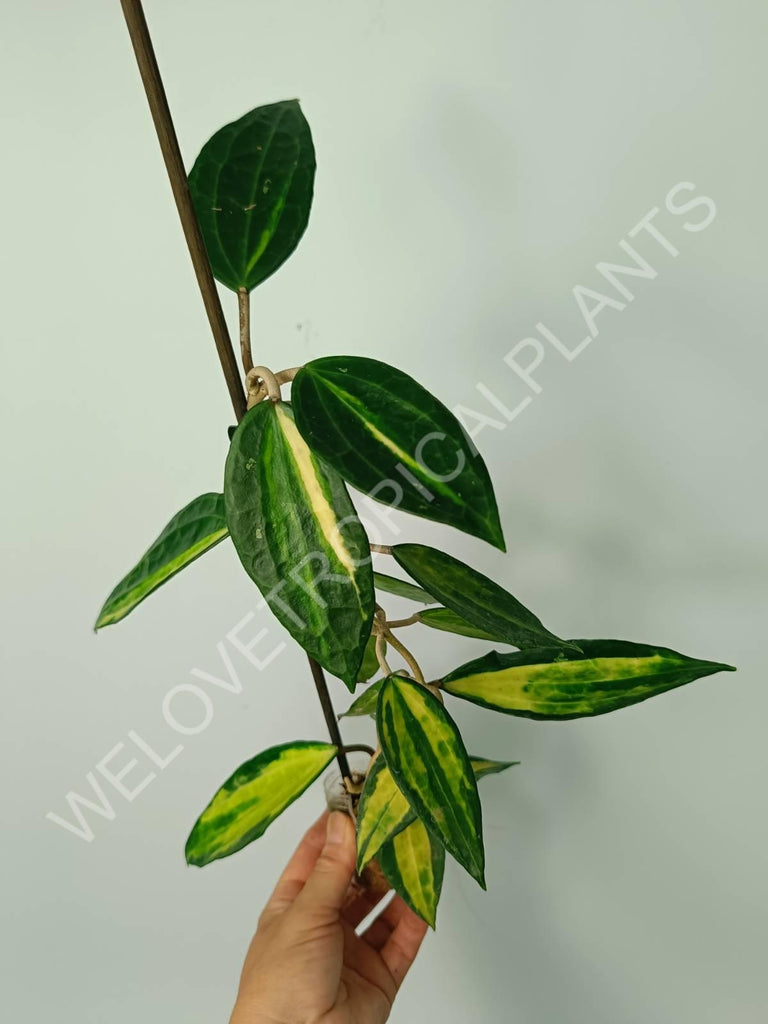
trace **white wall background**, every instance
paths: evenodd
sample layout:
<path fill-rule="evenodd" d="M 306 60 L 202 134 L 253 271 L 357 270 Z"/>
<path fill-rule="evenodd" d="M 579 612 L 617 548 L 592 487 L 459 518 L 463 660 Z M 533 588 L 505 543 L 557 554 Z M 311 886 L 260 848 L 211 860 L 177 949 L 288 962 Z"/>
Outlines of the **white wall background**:
<path fill-rule="evenodd" d="M 483 785 L 490 891 L 486 896 L 460 870 L 449 870 L 439 922 L 397 1004 L 396 1021 L 448 1024 L 758 1024 L 766 1013 L 765 628 L 765 172 L 765 7 L 742 0 L 478 2 L 306 0 L 278 4 L 157 0 L 147 10 L 187 162 L 215 129 L 255 105 L 298 95 L 314 130 L 319 166 L 312 223 L 296 255 L 253 297 L 257 358 L 277 368 L 336 351 L 384 356 L 428 383 L 446 400 L 491 411 L 474 389 L 481 380 L 511 406 L 527 393 L 502 357 L 541 320 L 572 346 L 585 334 L 571 288 L 599 286 L 595 263 L 620 258 L 619 240 L 652 208 L 679 254 L 675 259 L 645 233 L 634 241 L 659 274 L 634 286 L 635 302 L 599 315 L 599 336 L 573 364 L 550 349 L 537 373 L 543 391 L 506 431 L 487 429 L 477 438 L 496 482 L 510 553 L 505 559 L 449 530 L 409 521 L 405 536 L 444 544 L 493 574 L 562 634 L 632 638 L 739 665 L 739 674 L 711 678 L 615 716 L 556 726 L 459 709 L 472 751 L 524 763 Z M 226 1021 L 241 960 L 258 912 L 279 868 L 322 802 L 322 789 L 309 791 L 258 845 L 203 872 L 183 866 L 186 831 L 217 785 L 240 762 L 274 741 L 324 736 L 303 657 L 292 648 L 262 674 L 240 662 L 242 696 L 211 689 L 215 719 L 131 804 L 115 795 L 115 820 L 92 818 L 96 839 L 89 845 L 46 820 L 130 729 L 163 752 L 179 741 L 162 718 L 162 698 L 196 669 L 218 672 L 217 644 L 257 601 L 228 544 L 219 547 L 118 626 L 94 638 L 90 628 L 102 599 L 175 510 L 200 491 L 219 488 L 230 414 L 117 3 L 6 3 L 2 4 L 2 306 L 3 565 L 3 1005 L 7 1019 L 81 1024 Z M 664 210 L 665 194 L 682 180 L 716 200 L 717 219 L 698 233 Z M 435 634 L 418 638 L 419 653 L 436 674 L 479 652 L 483 645 Z"/>

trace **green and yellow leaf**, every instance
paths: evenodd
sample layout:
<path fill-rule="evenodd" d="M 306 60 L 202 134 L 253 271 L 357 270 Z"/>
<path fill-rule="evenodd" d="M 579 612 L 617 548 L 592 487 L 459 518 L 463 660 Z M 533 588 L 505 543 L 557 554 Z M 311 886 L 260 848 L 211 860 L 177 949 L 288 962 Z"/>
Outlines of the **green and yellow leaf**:
<path fill-rule="evenodd" d="M 471 875 L 484 887 L 484 855 L 481 811 L 474 771 L 457 727 L 439 700 L 425 687 L 405 677 L 394 675 L 387 677 L 380 691 L 377 712 L 377 728 L 380 745 L 393 778 L 418 816 Z"/>
<path fill-rule="evenodd" d="M 357 816 L 357 870 L 360 874 L 367 863 L 376 856 L 383 843 L 392 838 L 415 818 L 410 805 L 393 778 L 383 756 L 379 753 L 370 766 L 358 805 Z"/>
<path fill-rule="evenodd" d="M 232 440 L 226 465 L 224 498 L 229 531 L 242 564 L 281 623 L 310 655 L 354 690 L 371 626 L 374 607 L 374 592 L 368 540 L 341 478 L 312 453 L 296 427 L 289 403 L 265 401 L 252 408 L 242 420 Z"/>
<path fill-rule="evenodd" d="M 297 424 L 310 446 L 332 465 L 348 482 L 373 498 L 413 514 L 450 525 L 505 549 L 492 483 L 484 463 L 452 413 L 409 375 L 379 360 L 353 356 L 335 356 L 312 360 L 298 372 L 291 388 Z"/>
<path fill-rule="evenodd" d="M 185 846 L 186 861 L 192 865 L 203 866 L 215 860 L 231 855 L 261 836 L 269 826 L 326 768 L 337 752 L 334 746 L 322 742 L 298 741 L 270 748 L 240 766 L 216 793 L 194 826 Z"/>
<path fill-rule="evenodd" d="M 441 686 L 446 692 L 487 708 L 509 714 L 542 720 L 563 720 L 603 714 L 634 704 L 700 678 L 722 671 L 736 671 L 732 666 L 691 658 L 666 648 L 617 640 L 577 640 L 581 653 L 565 657 L 550 650 L 531 650 L 506 654 L 492 652 L 457 669 L 445 677 Z"/>
<path fill-rule="evenodd" d="M 482 758 L 475 756 L 471 756 L 470 759 L 475 776 L 478 781 L 486 776 L 503 772 L 509 768 L 520 764 L 520 761 L 504 762 Z"/>
<path fill-rule="evenodd" d="M 259 107 L 218 131 L 203 147 L 189 175 L 189 187 L 215 278 L 232 290 L 252 290 L 282 265 L 295 249 L 307 225 L 312 201 L 315 161 L 311 132 L 296 99 Z"/>
<path fill-rule="evenodd" d="M 119 621 L 128 615 L 137 605 L 178 572 L 227 536 L 223 494 L 207 493 L 196 498 L 173 517 L 137 564 L 116 586 L 105 601 L 95 624 L 96 630 Z"/>
<path fill-rule="evenodd" d="M 562 640 L 546 628 L 537 617 L 508 592 L 487 577 L 455 558 L 434 548 L 418 544 L 399 544 L 392 547 L 392 553 L 399 565 L 423 587 L 450 610 L 476 628 L 497 639 L 518 647 L 551 647 L 578 650 L 572 641 Z"/>
<path fill-rule="evenodd" d="M 417 819 L 392 839 L 385 843 L 379 851 L 378 860 L 387 880 L 410 908 L 434 929 L 436 922 L 436 912 L 442 886 L 445 862 L 445 850 L 441 843 L 430 833 L 421 821 Z"/>

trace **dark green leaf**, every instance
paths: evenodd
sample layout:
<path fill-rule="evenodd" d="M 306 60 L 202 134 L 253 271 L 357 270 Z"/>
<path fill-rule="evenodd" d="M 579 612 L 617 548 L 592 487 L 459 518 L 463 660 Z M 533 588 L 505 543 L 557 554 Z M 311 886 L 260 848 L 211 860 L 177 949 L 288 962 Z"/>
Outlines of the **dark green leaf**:
<path fill-rule="evenodd" d="M 348 717 L 356 717 L 369 715 L 375 717 L 379 691 L 384 681 L 382 678 L 371 684 L 359 695 L 351 705 L 346 712 L 338 716 L 339 718 Z"/>
<path fill-rule="evenodd" d="M 548 720 L 563 720 L 603 714 L 644 700 L 700 678 L 722 671 L 736 671 L 730 665 L 692 659 L 667 648 L 614 640 L 577 640 L 583 653 L 569 655 L 567 659 L 551 650 L 530 650 L 507 654 L 492 652 L 459 668 L 445 677 L 442 685 L 445 691 L 484 707 L 518 716 Z"/>
<path fill-rule="evenodd" d="M 232 290 L 245 289 L 250 291 L 272 274 L 294 251 L 307 225 L 312 199 L 315 165 L 315 156 L 310 130 L 296 99 L 259 107 L 218 131 L 204 146 L 189 175 L 190 191 L 215 277 Z"/>
<path fill-rule="evenodd" d="M 319 742 L 298 741 L 270 748 L 239 767 L 217 792 L 196 823 L 187 841 L 185 849 L 187 863 L 200 867 L 234 853 L 262 835 L 270 824 L 311 784 L 328 765 L 336 753 L 335 746 Z"/>
<path fill-rule="evenodd" d="M 505 549 L 494 493 L 485 465 L 451 412 L 411 377 L 383 362 L 363 357 L 339 356 L 316 359 L 301 369 L 294 380 L 292 394 L 298 426 L 312 448 L 328 461 L 346 480 L 370 496 L 408 512 L 455 527 Z"/>
<path fill-rule="evenodd" d="M 497 642 L 504 642 L 503 638 L 478 628 L 450 609 L 446 608 L 425 609 L 416 615 L 419 622 L 432 628 L 468 637 Z"/>
<path fill-rule="evenodd" d="M 445 851 L 443 846 L 427 829 L 421 821 L 415 819 L 411 824 L 382 846 L 378 855 L 378 861 L 388 881 L 409 907 L 434 929 L 436 921 L 436 912 L 442 886 L 445 861 Z"/>
<path fill-rule="evenodd" d="M 439 700 L 424 686 L 398 675 L 387 677 L 380 691 L 377 712 L 377 730 L 382 751 L 396 783 L 417 815 L 441 841 L 446 848 L 484 888 L 484 855 L 481 811 L 474 771 L 457 727 Z"/>
<path fill-rule="evenodd" d="M 434 599 L 421 588 L 407 582 L 375 571 L 373 575 L 375 588 L 396 596 L 416 601 L 425 604 L 433 603 Z"/>
<path fill-rule="evenodd" d="M 398 564 L 422 586 L 450 609 L 472 625 L 499 640 L 521 648 L 534 646 L 578 649 L 573 642 L 560 639 L 543 626 L 540 620 L 504 589 L 484 575 L 449 555 L 431 547 L 417 544 L 400 544 L 393 547 L 392 552 Z"/>
<path fill-rule="evenodd" d="M 353 691 L 370 631 L 374 607 L 374 594 L 368 542 L 342 480 L 311 452 L 296 428 L 288 403 L 265 401 L 250 409 L 240 424 L 231 444 L 225 472 L 225 501 L 228 526 L 240 560 L 278 618 L 298 643 L 330 672 L 340 677 Z"/>
<path fill-rule="evenodd" d="M 209 492 L 196 498 L 172 518 L 133 570 L 118 583 L 105 602 L 94 625 L 96 630 L 119 621 L 129 614 L 140 602 L 179 571 L 227 536 L 223 495 Z"/>

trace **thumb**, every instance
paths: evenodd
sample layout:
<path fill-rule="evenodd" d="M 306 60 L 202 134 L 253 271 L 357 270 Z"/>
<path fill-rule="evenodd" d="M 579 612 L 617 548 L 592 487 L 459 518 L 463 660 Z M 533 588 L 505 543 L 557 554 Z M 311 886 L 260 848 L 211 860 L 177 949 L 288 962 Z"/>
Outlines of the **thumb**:
<path fill-rule="evenodd" d="M 325 844 L 313 870 L 296 900 L 294 906 L 306 911 L 311 909 L 329 911 L 336 913 L 341 910 L 351 880 L 355 870 L 355 833 L 351 818 L 345 813 L 333 811 L 328 818 Z"/>

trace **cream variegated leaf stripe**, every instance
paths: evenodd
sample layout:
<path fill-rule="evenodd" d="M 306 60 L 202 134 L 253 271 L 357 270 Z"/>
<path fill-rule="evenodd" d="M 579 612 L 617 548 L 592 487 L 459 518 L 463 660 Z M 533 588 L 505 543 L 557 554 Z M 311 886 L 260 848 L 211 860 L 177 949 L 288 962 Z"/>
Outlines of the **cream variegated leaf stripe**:
<path fill-rule="evenodd" d="M 278 422 L 286 442 L 290 449 L 310 507 L 317 523 L 330 548 L 347 573 L 353 586 L 358 589 L 356 574 L 356 559 L 345 543 L 341 532 L 340 521 L 323 488 L 318 473 L 315 458 L 296 426 L 292 416 L 288 412 L 283 403 L 276 403 L 275 408 Z"/>
<path fill-rule="evenodd" d="M 201 866 L 236 852 L 263 834 L 271 823 L 317 778 L 335 756 L 336 746 L 319 742 L 297 741 L 270 748 L 239 767 L 216 793 L 194 826 L 185 846 L 186 859 L 189 864 Z"/>
<path fill-rule="evenodd" d="M 577 640 L 584 654 L 576 657 L 557 656 L 550 650 L 531 650 L 509 654 L 493 652 L 465 665 L 446 676 L 441 687 L 449 693 L 490 709 L 519 716 L 543 719 L 568 719 L 602 714 L 639 702 L 695 680 L 722 671 L 733 671 L 731 666 L 691 658 L 666 648 L 621 641 Z"/>

